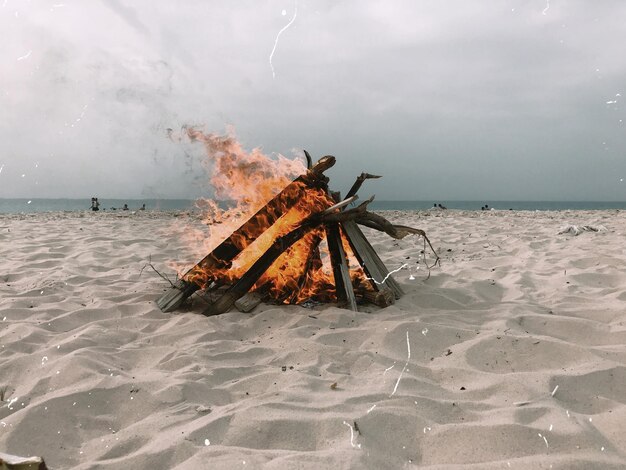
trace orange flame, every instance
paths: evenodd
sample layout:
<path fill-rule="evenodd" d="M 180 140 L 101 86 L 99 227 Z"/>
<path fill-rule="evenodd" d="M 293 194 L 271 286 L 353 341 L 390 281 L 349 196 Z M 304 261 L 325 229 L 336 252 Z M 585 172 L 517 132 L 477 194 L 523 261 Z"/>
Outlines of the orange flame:
<path fill-rule="evenodd" d="M 247 153 L 232 133 L 225 136 L 204 133 L 196 129 L 187 129 L 187 137 L 204 145 L 207 155 L 204 165 L 208 172 L 217 199 L 230 201 L 234 206 L 224 210 L 215 200 L 207 199 L 198 202 L 198 206 L 205 211 L 204 219 L 209 231 L 203 242 L 204 253 L 227 252 L 230 259 L 212 257 L 208 269 L 201 263 L 187 273 L 185 279 L 205 287 L 212 285 L 231 285 L 244 275 L 248 270 L 276 240 L 294 230 L 310 215 L 323 211 L 334 204 L 326 189 L 307 185 L 307 169 L 301 161 L 288 159 L 280 155 L 275 159 L 265 155 L 257 148 Z M 298 303 L 311 298 L 321 301 L 337 300 L 324 227 L 316 227 L 278 257 L 252 288 L 280 303 Z M 372 289 L 353 253 L 346 236 L 342 232 L 342 240 L 349 264 L 353 285 L 363 289 Z"/>
<path fill-rule="evenodd" d="M 262 153 L 258 147 L 247 153 L 237 140 L 233 130 L 226 135 L 206 134 L 195 128 L 189 128 L 185 131 L 190 140 L 202 143 L 206 151 L 206 158 L 202 163 L 210 177 L 209 182 L 215 193 L 215 199 L 202 199 L 197 202 L 198 207 L 204 211 L 209 233 L 203 244 L 203 250 L 208 253 L 253 215 L 296 177 L 307 172 L 302 160 L 291 160 L 281 155 L 274 159 Z M 221 208 L 218 201 L 226 201 L 235 207 Z"/>

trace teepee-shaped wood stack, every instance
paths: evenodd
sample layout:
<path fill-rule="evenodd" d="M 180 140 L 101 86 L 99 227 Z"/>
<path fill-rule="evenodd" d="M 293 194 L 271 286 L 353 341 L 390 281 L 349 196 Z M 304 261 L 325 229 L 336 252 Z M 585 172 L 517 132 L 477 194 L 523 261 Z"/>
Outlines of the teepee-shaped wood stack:
<path fill-rule="evenodd" d="M 323 172 L 335 164 L 335 158 L 331 156 L 322 157 L 314 166 L 307 152 L 308 172 L 297 178 L 244 223 L 191 269 L 156 301 L 161 311 L 170 312 L 179 306 L 197 290 L 209 304 L 203 313 L 209 315 L 224 313 L 235 305 L 243 311 L 248 311 L 261 301 L 270 297 L 281 303 L 300 303 L 304 292 L 315 282 L 315 273 L 321 272 L 320 245 L 325 242 L 332 271 L 332 284 L 327 284 L 325 299 L 332 298 L 341 306 L 357 311 L 357 301 L 368 301 L 382 307 L 390 305 L 403 294 L 401 287 L 389 274 L 387 269 L 359 227 L 363 225 L 384 232 L 397 239 L 410 234 L 420 235 L 430 244 L 423 230 L 392 224 L 380 215 L 367 211 L 367 206 L 373 198 L 354 208 L 346 209 L 357 198 L 356 193 L 366 179 L 379 177 L 365 173 L 361 174 L 343 200 L 328 190 L 328 179 Z M 253 245 L 264 235 L 265 241 L 261 248 Z M 253 256 L 244 256 L 247 250 L 257 249 Z M 238 263 L 238 275 L 233 274 L 234 263 Z M 242 266 L 241 257 L 248 259 L 247 264 Z M 351 270 L 349 260 L 354 264 Z"/>

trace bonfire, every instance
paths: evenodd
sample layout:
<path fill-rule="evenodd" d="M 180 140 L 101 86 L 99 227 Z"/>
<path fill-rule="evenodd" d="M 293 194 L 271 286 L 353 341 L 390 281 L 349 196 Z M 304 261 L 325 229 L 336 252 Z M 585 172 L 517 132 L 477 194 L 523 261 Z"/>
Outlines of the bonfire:
<path fill-rule="evenodd" d="M 433 252 L 437 264 L 438 258 L 424 231 L 416 228 L 393 224 L 380 215 L 366 210 L 373 197 L 356 206 L 357 193 L 364 181 L 378 176 L 362 173 L 344 197 L 328 188 L 329 178 L 323 174 L 337 162 L 334 156 L 323 156 L 316 164 L 305 150 L 307 164 L 300 175 L 290 181 L 274 168 L 263 168 L 266 162 L 257 149 L 247 155 L 232 136 L 207 135 L 190 128 L 186 133 L 192 140 L 204 143 L 208 154 L 214 156 L 214 182 L 218 194 L 238 197 L 240 204 L 225 217 L 214 201 L 204 203 L 212 211 L 208 223 L 214 225 L 227 221 L 239 227 L 221 236 L 205 257 L 183 274 L 157 302 L 160 309 L 166 312 L 175 310 L 195 292 L 208 303 L 202 314 L 209 316 L 227 312 L 234 306 L 243 311 L 250 311 L 262 301 L 287 304 L 335 303 L 339 306 L 356 311 L 360 303 L 369 302 L 382 307 L 390 305 L 403 294 L 402 288 L 393 278 L 361 230 L 360 225 L 384 232 L 396 240 L 411 235 L 420 235 Z M 293 172 L 298 164 L 284 160 L 278 162 Z M 283 189 L 276 194 L 276 187 Z"/>

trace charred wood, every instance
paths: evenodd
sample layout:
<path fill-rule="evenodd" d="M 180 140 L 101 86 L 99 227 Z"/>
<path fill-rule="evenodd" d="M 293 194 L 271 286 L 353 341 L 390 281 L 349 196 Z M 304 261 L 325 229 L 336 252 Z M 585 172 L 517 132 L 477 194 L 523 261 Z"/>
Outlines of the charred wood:
<path fill-rule="evenodd" d="M 209 316 L 220 314 L 230 310 L 236 300 L 243 296 L 259 279 L 268 268 L 277 260 L 280 255 L 300 239 L 314 226 L 321 220 L 319 214 L 308 218 L 298 227 L 285 235 L 278 238 L 232 287 L 214 303 L 207 308 L 202 314 Z"/>
<path fill-rule="evenodd" d="M 292 292 L 285 293 L 284 296 L 279 299 L 279 303 L 282 303 L 286 301 L 289 303 L 295 303 L 301 290 L 304 288 L 311 272 L 321 267 L 322 264 L 319 247 L 323 237 L 315 236 L 312 242 L 305 266 L 297 282 L 297 288 Z"/>
<path fill-rule="evenodd" d="M 338 223 L 328 223 L 325 225 L 328 245 L 335 283 L 337 299 L 339 303 L 345 302 L 350 310 L 357 311 L 358 309 L 350 276 L 348 263 L 346 255 L 342 245 L 340 229 Z"/>
<path fill-rule="evenodd" d="M 363 294 L 363 298 L 367 301 L 379 307 L 384 308 L 389 306 L 395 303 L 396 298 L 393 291 L 388 288 L 383 286 L 377 291 L 365 291 Z"/>
<path fill-rule="evenodd" d="M 216 267 L 224 268 L 230 266 L 231 261 L 242 251 L 241 240 L 251 242 L 261 234 L 263 224 L 258 223 L 262 220 L 266 221 L 265 225 L 271 225 L 282 215 L 284 210 L 293 207 L 302 196 L 306 187 L 326 187 L 328 179 L 322 173 L 333 166 L 337 160 L 332 156 L 324 156 L 305 174 L 299 177 L 291 183 L 209 254 L 192 268 L 171 288 L 157 300 L 157 304 L 162 311 L 167 312 L 175 309 L 206 282 L 206 274 Z"/>

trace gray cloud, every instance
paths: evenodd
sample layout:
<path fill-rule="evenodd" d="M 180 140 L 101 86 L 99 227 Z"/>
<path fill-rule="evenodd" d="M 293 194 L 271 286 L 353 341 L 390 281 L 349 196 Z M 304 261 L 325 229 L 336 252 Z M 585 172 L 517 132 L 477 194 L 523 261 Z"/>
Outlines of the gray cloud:
<path fill-rule="evenodd" d="M 330 153 L 338 156 L 338 164 L 330 173 L 335 188 L 345 190 L 362 170 L 385 175 L 365 188 L 381 199 L 624 199 L 626 185 L 619 180 L 626 174 L 625 92 L 626 60 L 621 52 L 626 36 L 620 20 L 626 15 L 624 2 L 549 2 L 534 1 L 442 2 L 333 2 L 299 1 L 297 19 L 282 35 L 272 61 L 277 75 L 273 80 L 269 59 L 276 35 L 293 15 L 294 2 L 155 2 L 139 1 L 67 2 L 64 8 L 52 8 L 53 2 L 9 2 L 0 12 L 0 26 L 7 36 L 0 48 L 0 140 L 0 197 L 86 197 L 96 193 L 103 197 L 188 197 L 203 192 L 200 146 L 169 141 L 166 130 L 188 124 L 219 132 L 232 123 L 244 145 L 290 155 L 293 148 L 305 148 L 317 156 Z"/>

